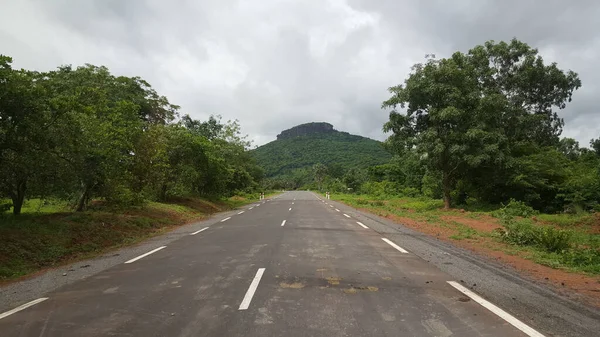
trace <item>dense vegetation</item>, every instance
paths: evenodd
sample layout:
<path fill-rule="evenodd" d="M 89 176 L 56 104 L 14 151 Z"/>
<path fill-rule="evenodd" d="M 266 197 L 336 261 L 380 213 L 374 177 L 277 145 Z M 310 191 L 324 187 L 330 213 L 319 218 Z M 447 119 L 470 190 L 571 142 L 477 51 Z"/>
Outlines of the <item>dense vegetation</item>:
<path fill-rule="evenodd" d="M 310 128 L 311 124 L 301 125 L 285 131 L 274 141 L 259 147 L 252 152 L 257 161 L 265 171 L 265 176 L 269 178 L 269 187 L 294 189 L 314 183 L 314 169 L 323 165 L 328 166 L 329 176 L 340 179 L 348 169 L 365 169 L 371 166 L 386 163 L 391 158 L 391 154 L 385 149 L 380 142 L 367 138 L 333 130 L 332 125 L 325 123 L 314 123 L 314 128 Z M 318 176 L 324 173 L 319 172 Z"/>
<path fill-rule="evenodd" d="M 179 107 L 170 103 L 141 78 L 112 75 L 107 68 L 88 65 L 78 67 L 62 66 L 52 71 L 42 72 L 11 68 L 12 58 L 0 55 L 0 200 L 7 200 L 2 205 L 2 212 L 11 209 L 15 215 L 19 215 L 25 200 L 33 198 L 68 201 L 74 210 L 84 211 L 93 199 L 116 205 L 136 205 L 148 200 L 164 200 L 174 197 L 191 195 L 213 197 L 229 196 L 239 191 L 248 192 L 256 188 L 262 176 L 262 172 L 246 149 L 250 146 L 240 132 L 238 122 L 221 123 L 220 118 L 211 117 L 208 121 L 197 121 L 186 115 L 179 119 Z"/>

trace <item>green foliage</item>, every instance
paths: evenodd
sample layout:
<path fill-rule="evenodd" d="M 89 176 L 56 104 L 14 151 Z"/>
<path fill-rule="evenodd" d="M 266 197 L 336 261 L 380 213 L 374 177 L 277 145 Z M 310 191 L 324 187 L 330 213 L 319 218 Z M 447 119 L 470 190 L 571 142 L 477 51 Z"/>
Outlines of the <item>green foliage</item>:
<path fill-rule="evenodd" d="M 84 211 L 93 199 L 102 199 L 110 204 L 122 207 L 142 204 L 146 199 L 165 200 L 169 197 L 192 195 L 219 197 L 231 195 L 238 191 L 248 192 L 257 189 L 264 173 L 247 150 L 250 146 L 246 136 L 241 135 L 239 123 L 235 121 L 221 122 L 221 118 L 212 116 L 205 122 L 195 120 L 187 115 L 177 122 L 179 107 L 170 103 L 166 97 L 160 95 L 146 82 L 138 77 L 114 76 L 107 68 L 88 65 L 79 67 L 63 66 L 45 73 L 11 69 L 11 58 L 0 56 L 0 198 L 10 197 L 14 214 L 20 214 L 26 198 L 56 198 L 70 202 L 76 211 Z"/>
<path fill-rule="evenodd" d="M 516 216 L 526 218 L 539 214 L 539 212 L 535 210 L 531 207 L 524 203 L 525 202 L 514 200 L 516 199 L 512 199 L 500 209 L 492 213 L 492 215 L 498 218 L 503 219 L 507 217 L 514 217 Z"/>
<path fill-rule="evenodd" d="M 600 274 L 600 249 L 596 248 L 585 248 L 581 249 L 574 249 L 568 250 L 562 253 L 558 258 L 560 262 L 566 265 L 576 267 L 581 270 L 587 272 L 598 274 Z"/>
<path fill-rule="evenodd" d="M 560 253 L 571 247 L 572 232 L 561 229 L 557 229 L 553 227 L 536 225 L 527 220 L 519 220 L 514 218 L 510 210 L 506 211 L 501 211 L 499 217 L 504 228 L 501 232 L 501 236 L 503 240 L 509 243 L 522 246 L 535 245 L 548 252 L 556 253 Z M 515 213 L 520 214 L 518 206 Z"/>
<path fill-rule="evenodd" d="M 439 179 L 446 208 L 450 207 L 454 189 L 460 190 L 454 199 L 463 201 L 470 194 L 484 201 L 500 201 L 514 197 L 540 207 L 556 208 L 555 199 L 566 176 L 563 159 L 566 155 L 575 158 L 580 151 L 575 144 L 567 140 L 559 144 L 558 137 L 562 130 L 563 122 L 555 110 L 564 108 L 574 92 L 582 83 L 573 71 L 563 72 L 554 63 L 546 65 L 537 50 L 514 38 L 510 43 L 490 41 L 475 47 L 465 54 L 457 52 L 447 59 L 429 59 L 423 64 L 416 64 L 404 83 L 390 88 L 391 97 L 383 103 L 383 108 L 391 108 L 390 117 L 383 130 L 393 133 L 387 140 L 388 146 L 399 154 L 415 151 L 432 177 Z M 562 152 L 546 149 L 560 145 Z M 427 193 L 433 196 L 434 190 L 427 188 Z"/>
<path fill-rule="evenodd" d="M 388 181 L 374 182 L 370 181 L 365 183 L 361 187 L 361 193 L 372 195 L 376 197 L 382 198 L 387 196 L 396 195 L 400 188 L 400 186 L 396 183 Z"/>
<path fill-rule="evenodd" d="M 431 211 L 440 209 L 444 206 L 443 201 L 438 199 L 420 198 L 412 199 L 400 205 L 401 208 L 414 211 L 418 213 L 423 212 Z"/>
<path fill-rule="evenodd" d="M 509 243 L 522 246 L 532 245 L 536 243 L 536 232 L 533 225 L 529 222 L 523 221 L 518 221 L 514 220 L 509 217 L 504 217 L 506 218 L 501 218 L 504 229 L 501 233 L 503 240 Z"/>
<path fill-rule="evenodd" d="M 567 249 L 571 246 L 571 240 L 572 234 L 570 231 L 559 229 L 547 226 L 537 228 L 537 243 L 548 252 L 561 252 Z"/>

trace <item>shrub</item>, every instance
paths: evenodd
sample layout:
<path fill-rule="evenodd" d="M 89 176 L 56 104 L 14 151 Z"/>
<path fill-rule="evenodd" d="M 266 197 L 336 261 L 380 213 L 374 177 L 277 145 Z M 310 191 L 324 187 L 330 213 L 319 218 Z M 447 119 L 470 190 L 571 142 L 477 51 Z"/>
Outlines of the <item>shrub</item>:
<path fill-rule="evenodd" d="M 371 204 L 373 206 L 384 206 L 385 204 L 384 202 L 380 200 L 375 200 L 377 201 L 372 201 Z"/>
<path fill-rule="evenodd" d="M 400 207 L 404 209 L 413 210 L 416 212 L 422 212 L 435 210 L 443 207 L 443 201 L 438 199 L 432 199 L 422 198 L 420 199 L 414 200 L 401 204 Z"/>
<path fill-rule="evenodd" d="M 522 246 L 534 245 L 537 241 L 537 237 L 535 228 L 531 223 L 522 221 L 517 221 L 504 219 L 502 222 L 504 229 L 501 233 L 503 240 L 509 243 Z"/>
<path fill-rule="evenodd" d="M 549 252 L 562 252 L 570 247 L 571 243 L 572 232 L 564 230 L 543 226 L 545 227 L 538 227 L 536 230 L 536 238 L 537 244 Z"/>
<path fill-rule="evenodd" d="M 361 205 L 365 205 L 369 203 L 369 201 L 364 199 L 358 198 L 360 199 L 356 199 L 356 204 Z"/>
<path fill-rule="evenodd" d="M 492 215 L 498 218 L 501 218 L 505 216 L 517 216 L 521 217 L 526 218 L 539 214 L 539 212 L 531 207 L 525 204 L 524 202 L 515 200 L 516 199 L 511 199 L 508 204 L 504 205 L 501 209 L 497 211 L 492 213 Z"/>
<path fill-rule="evenodd" d="M 401 189 L 400 193 L 402 196 L 411 197 L 416 197 L 420 195 L 420 191 L 418 189 L 411 187 L 406 187 L 402 189 Z"/>
<path fill-rule="evenodd" d="M 561 255 L 561 262 L 568 265 L 576 267 L 582 267 L 586 270 L 592 272 L 600 272 L 600 250 L 591 248 L 586 248 L 584 249 L 573 249 L 564 251 Z"/>
<path fill-rule="evenodd" d="M 504 228 L 501 232 L 501 236 L 503 240 L 509 243 L 522 246 L 536 245 L 549 252 L 553 252 L 560 253 L 567 249 L 571 246 L 571 242 L 572 232 L 568 231 L 546 226 L 536 226 L 526 220 L 515 220 L 514 216 L 503 213 L 500 216 L 500 221 Z"/>

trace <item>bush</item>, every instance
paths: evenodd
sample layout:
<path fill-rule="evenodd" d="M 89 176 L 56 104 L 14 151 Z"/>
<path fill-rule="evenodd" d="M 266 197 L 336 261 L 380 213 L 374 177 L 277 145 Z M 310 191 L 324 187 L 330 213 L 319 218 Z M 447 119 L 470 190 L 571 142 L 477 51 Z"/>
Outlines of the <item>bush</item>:
<path fill-rule="evenodd" d="M 369 203 L 369 201 L 364 199 L 359 199 L 361 198 L 355 200 L 356 204 L 361 205 L 365 205 Z"/>
<path fill-rule="evenodd" d="M 549 252 L 553 252 L 560 253 L 567 249 L 571 246 L 571 242 L 572 232 L 551 227 L 545 226 L 536 226 L 526 220 L 515 220 L 513 216 L 509 215 L 503 214 L 501 218 L 501 222 L 504 228 L 501 232 L 502 239 L 506 242 L 517 245 L 526 246 L 536 245 Z"/>
<path fill-rule="evenodd" d="M 502 222 L 504 229 L 501 233 L 502 239 L 506 242 L 517 245 L 524 246 L 532 245 L 536 244 L 537 240 L 536 230 L 532 224 L 527 222 L 522 221 L 518 221 L 503 219 Z"/>
<path fill-rule="evenodd" d="M 561 255 L 561 262 L 567 265 L 577 267 L 581 267 L 585 270 L 591 272 L 600 272 L 600 250 L 591 248 L 586 248 L 584 249 L 573 249 L 564 251 Z"/>
<path fill-rule="evenodd" d="M 406 187 L 402 189 L 401 189 L 400 193 L 402 196 L 411 197 L 417 197 L 420 195 L 420 191 L 418 189 L 411 187 Z"/>
<path fill-rule="evenodd" d="M 504 205 L 501 209 L 491 214 L 495 217 L 500 218 L 507 216 L 517 216 L 521 217 L 526 218 L 539 214 L 539 212 L 531 207 L 525 204 L 524 202 L 515 200 L 516 199 L 511 199 L 508 204 Z"/>
<path fill-rule="evenodd" d="M 409 201 L 400 205 L 400 207 L 404 209 L 413 210 L 416 212 L 422 212 L 435 210 L 443 207 L 443 201 L 438 199 L 434 199 L 420 198 L 420 199 Z"/>
<path fill-rule="evenodd" d="M 372 201 L 371 204 L 373 206 L 384 206 L 385 204 L 384 202 L 380 200 L 375 200 L 377 201 Z"/>
<path fill-rule="evenodd" d="M 572 232 L 551 227 L 539 227 L 536 231 L 537 244 L 549 252 L 562 252 L 570 247 L 571 243 Z"/>

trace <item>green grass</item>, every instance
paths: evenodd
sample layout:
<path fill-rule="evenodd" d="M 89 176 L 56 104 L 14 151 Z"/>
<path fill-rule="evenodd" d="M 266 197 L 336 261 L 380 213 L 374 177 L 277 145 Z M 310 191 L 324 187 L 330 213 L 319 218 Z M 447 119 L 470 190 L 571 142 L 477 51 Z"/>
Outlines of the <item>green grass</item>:
<path fill-rule="evenodd" d="M 6 281 L 21 277 L 45 268 L 56 266 L 97 255 L 116 248 L 136 243 L 149 237 L 163 233 L 173 227 L 201 219 L 213 213 L 238 207 L 256 201 L 241 197 L 212 201 L 190 198 L 179 198 L 165 203 L 149 202 L 141 206 L 117 209 L 104 206 L 98 206 L 91 210 L 77 213 L 66 211 L 68 205 L 59 203 L 40 205 L 38 200 L 31 200 L 27 202 L 22 215 L 5 214 L 0 216 L 0 281 Z"/>
<path fill-rule="evenodd" d="M 582 213 L 578 214 L 540 214 L 535 217 L 539 220 L 553 225 L 563 227 L 567 227 L 578 226 L 587 225 L 585 226 L 593 225 L 594 219 L 594 215 L 589 213 Z"/>
<path fill-rule="evenodd" d="M 453 222 L 454 228 L 458 229 L 458 233 L 454 235 L 450 236 L 450 238 L 455 240 L 472 239 L 478 236 L 481 236 L 479 232 L 472 228 L 454 221 Z"/>
<path fill-rule="evenodd" d="M 69 211 L 69 206 L 67 202 L 61 200 L 53 199 L 32 199 L 24 201 L 22 209 L 22 213 L 39 213 L 48 214 L 53 213 L 64 212 Z M 11 199 L 0 199 L 0 204 L 8 203 L 12 203 Z"/>

